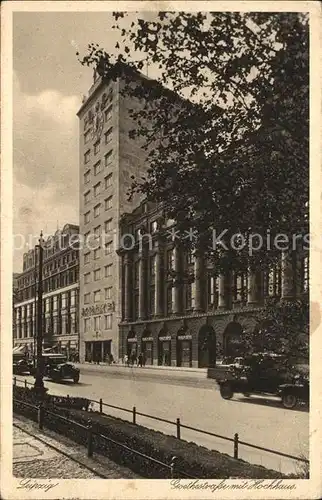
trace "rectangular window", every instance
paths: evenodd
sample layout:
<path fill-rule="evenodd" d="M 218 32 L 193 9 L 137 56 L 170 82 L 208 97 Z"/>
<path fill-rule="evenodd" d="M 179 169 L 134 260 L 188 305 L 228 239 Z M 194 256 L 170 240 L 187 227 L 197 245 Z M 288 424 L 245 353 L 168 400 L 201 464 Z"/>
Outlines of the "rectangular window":
<path fill-rule="evenodd" d="M 107 301 L 112 299 L 112 287 L 107 287 L 109 288 L 105 288 L 105 300 Z"/>
<path fill-rule="evenodd" d="M 100 210 L 101 204 L 99 204 L 95 206 L 94 209 L 94 218 L 98 217 L 100 214 Z"/>
<path fill-rule="evenodd" d="M 104 230 L 106 234 L 110 233 L 112 230 L 112 218 L 110 219 L 106 221 L 105 220 L 104 226 Z"/>
<path fill-rule="evenodd" d="M 84 157 L 84 163 L 87 164 L 90 160 L 90 150 L 89 150 L 85 152 Z"/>
<path fill-rule="evenodd" d="M 101 249 L 100 247 L 94 250 L 94 260 L 96 260 L 100 258 L 100 253 Z"/>
<path fill-rule="evenodd" d="M 97 197 L 100 193 L 100 188 L 101 184 L 100 182 L 98 183 L 94 186 L 94 197 Z"/>
<path fill-rule="evenodd" d="M 90 142 L 91 136 L 91 130 L 88 130 L 84 135 L 84 144 L 88 144 L 86 143 Z"/>
<path fill-rule="evenodd" d="M 113 242 L 111 241 L 105 244 L 105 255 L 109 255 L 111 254 L 113 250 L 112 246 Z"/>
<path fill-rule="evenodd" d="M 174 269 L 174 254 L 173 250 L 168 250 L 167 253 L 167 270 L 169 270 Z"/>
<path fill-rule="evenodd" d="M 90 181 L 90 173 L 91 173 L 89 169 L 84 175 L 84 184 L 88 184 Z"/>
<path fill-rule="evenodd" d="M 84 284 L 88 284 L 90 281 L 90 274 L 92 273 L 88 272 L 90 273 L 85 273 L 84 276 Z"/>
<path fill-rule="evenodd" d="M 208 306 L 213 305 L 215 302 L 215 287 L 216 281 L 214 277 L 209 275 L 207 279 L 207 283 L 208 293 L 207 292 L 208 300 Z"/>
<path fill-rule="evenodd" d="M 196 285 L 194 281 L 191 285 L 191 308 L 194 308 L 195 306 L 196 287 Z"/>
<path fill-rule="evenodd" d="M 93 169 L 94 167 L 94 174 L 95 176 L 99 174 L 101 170 L 101 161 L 99 161 L 94 165 Z"/>
<path fill-rule="evenodd" d="M 149 314 L 150 316 L 154 315 L 155 311 L 155 288 L 153 287 L 150 288 L 149 301 Z"/>
<path fill-rule="evenodd" d="M 108 131 L 104 134 L 105 140 L 105 144 L 108 144 L 112 139 L 112 132 L 113 128 L 112 127 L 108 129 Z"/>
<path fill-rule="evenodd" d="M 101 270 L 100 268 L 95 270 L 94 271 L 94 281 L 97 281 L 101 279 Z"/>
<path fill-rule="evenodd" d="M 88 243 L 89 235 L 90 237 L 90 232 L 88 232 L 84 234 L 84 244 L 86 245 Z"/>
<path fill-rule="evenodd" d="M 154 279 L 156 272 L 156 259 L 155 255 L 154 255 L 150 257 L 150 268 L 149 270 L 150 278 Z"/>
<path fill-rule="evenodd" d="M 105 189 L 110 188 L 108 187 L 112 186 L 112 174 L 110 174 L 106 177 L 105 178 Z"/>
<path fill-rule="evenodd" d="M 94 153 L 95 155 L 99 153 L 100 151 L 100 140 L 99 140 L 95 142 L 94 145 Z"/>
<path fill-rule="evenodd" d="M 89 304 L 90 302 L 90 293 L 86 293 L 85 295 L 84 293 L 84 304 Z"/>
<path fill-rule="evenodd" d="M 137 288 L 139 287 L 139 283 L 140 265 L 140 261 L 136 261 L 135 263 L 134 272 L 134 284 L 135 288 Z"/>
<path fill-rule="evenodd" d="M 173 294 L 173 287 L 171 286 L 170 285 L 167 289 L 167 314 L 168 314 L 172 313 L 173 309 L 173 302 L 172 298 Z"/>
<path fill-rule="evenodd" d="M 106 109 L 104 113 L 104 117 L 105 123 L 109 121 L 112 117 L 112 106 L 110 106 L 110 107 Z"/>
<path fill-rule="evenodd" d="M 96 290 L 95 292 L 94 290 L 94 303 L 96 303 L 100 302 L 100 290 Z"/>
<path fill-rule="evenodd" d="M 91 318 L 85 318 L 84 321 L 84 332 L 89 332 L 91 327 Z"/>
<path fill-rule="evenodd" d="M 112 327 L 112 315 L 110 314 L 104 316 L 104 329 L 106 330 L 110 330 Z"/>
<path fill-rule="evenodd" d="M 111 164 L 112 160 L 112 158 L 113 150 L 110 150 L 107 154 L 106 153 L 104 157 L 105 167 L 106 167 Z"/>
<path fill-rule="evenodd" d="M 101 226 L 98 226 L 94 228 L 94 232 L 95 238 L 99 238 L 101 235 Z"/>
<path fill-rule="evenodd" d="M 89 252 L 85 254 L 84 255 L 84 264 L 88 264 L 90 261 L 90 252 Z"/>
<path fill-rule="evenodd" d="M 108 264 L 110 265 L 105 266 L 105 277 L 109 277 L 112 276 L 112 264 Z"/>
<path fill-rule="evenodd" d="M 95 331 L 99 331 L 100 329 L 100 316 L 96 316 L 95 318 L 94 316 L 94 329 Z"/>
<path fill-rule="evenodd" d="M 90 222 L 90 211 L 89 211 L 85 213 L 84 216 L 84 224 L 86 224 Z"/>
<path fill-rule="evenodd" d="M 134 296 L 134 318 L 137 319 L 139 315 L 139 296 L 140 295 L 136 294 Z"/>
<path fill-rule="evenodd" d="M 105 200 L 105 210 L 108 210 L 112 208 L 112 196 L 111 196 L 106 199 Z"/>
<path fill-rule="evenodd" d="M 84 203 L 85 205 L 89 203 L 90 199 L 90 190 L 88 191 L 84 194 Z"/>

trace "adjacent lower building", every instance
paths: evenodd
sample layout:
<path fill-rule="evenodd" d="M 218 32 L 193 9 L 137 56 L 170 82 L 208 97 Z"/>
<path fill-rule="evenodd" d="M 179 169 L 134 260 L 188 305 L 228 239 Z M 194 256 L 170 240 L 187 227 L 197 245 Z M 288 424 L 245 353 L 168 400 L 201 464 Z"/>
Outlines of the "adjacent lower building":
<path fill-rule="evenodd" d="M 308 252 L 298 253 L 296 263 L 296 272 L 292 263 L 285 254 L 281 254 L 281 261 L 266 272 L 261 271 L 249 274 L 242 274 L 231 272 L 226 275 L 216 276 L 214 266 L 204 258 L 201 252 L 197 255 L 185 250 L 169 238 L 174 222 L 164 219 L 162 207 L 143 202 L 133 212 L 123 216 L 120 230 L 122 235 L 119 253 L 122 261 L 122 319 L 120 323 L 120 358 L 143 352 L 146 364 L 193 367 L 208 367 L 214 365 L 219 354 L 230 357 L 239 356 L 240 340 L 244 333 L 254 331 L 257 325 L 256 317 L 268 297 L 276 297 L 282 299 L 300 298 L 308 294 Z"/>
<path fill-rule="evenodd" d="M 44 348 L 50 348 L 57 352 L 62 352 L 72 359 L 78 359 L 79 342 L 79 227 L 71 224 L 66 224 L 62 231 L 58 231 L 43 242 L 43 285 L 42 328 Z M 35 351 L 35 346 L 37 331 L 37 323 L 38 299 L 37 295 L 39 278 L 39 250 L 36 246 L 23 255 L 23 272 L 15 277 L 15 293 L 13 317 L 13 347 L 21 347 L 28 353 L 32 355 Z"/>

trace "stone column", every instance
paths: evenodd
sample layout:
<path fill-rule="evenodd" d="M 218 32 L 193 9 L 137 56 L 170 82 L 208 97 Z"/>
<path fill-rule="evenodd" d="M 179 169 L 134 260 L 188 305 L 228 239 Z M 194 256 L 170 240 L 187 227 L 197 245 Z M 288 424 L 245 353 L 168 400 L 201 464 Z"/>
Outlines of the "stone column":
<path fill-rule="evenodd" d="M 130 257 L 127 252 L 124 257 L 124 321 L 129 321 L 131 317 L 131 310 L 130 306 L 131 302 L 131 267 L 130 269 L 131 262 Z"/>
<path fill-rule="evenodd" d="M 294 271 L 292 254 L 283 250 L 281 260 L 281 300 L 290 300 L 294 299 L 295 295 L 295 288 Z"/>
<path fill-rule="evenodd" d="M 141 320 L 146 318 L 146 299 L 145 301 L 146 293 L 146 264 L 145 257 L 142 252 L 140 257 L 139 264 L 139 319 L 142 319 Z"/>
<path fill-rule="evenodd" d="M 162 264 L 161 245 L 158 241 L 155 257 L 156 272 L 155 273 L 155 316 L 159 317 L 163 316 L 163 298 L 162 275 Z"/>
<path fill-rule="evenodd" d="M 205 294 L 204 285 L 204 261 L 202 255 L 197 253 L 195 257 L 194 267 L 195 281 L 195 305 L 194 309 L 196 312 L 200 312 L 204 310 L 204 298 Z"/>
<path fill-rule="evenodd" d="M 221 274 L 219 277 L 219 288 L 218 293 L 219 291 L 218 304 L 218 309 L 229 309 L 230 307 L 231 287 L 232 277 L 230 272 L 225 273 L 227 274 Z"/>
<path fill-rule="evenodd" d="M 175 314 L 179 314 L 182 312 L 181 301 L 182 289 L 182 285 L 180 285 L 181 271 L 181 252 L 179 246 L 175 246 L 173 252 L 174 250 L 174 270 L 176 273 L 175 281 L 177 282 L 174 288 L 174 302 L 173 313 Z"/>

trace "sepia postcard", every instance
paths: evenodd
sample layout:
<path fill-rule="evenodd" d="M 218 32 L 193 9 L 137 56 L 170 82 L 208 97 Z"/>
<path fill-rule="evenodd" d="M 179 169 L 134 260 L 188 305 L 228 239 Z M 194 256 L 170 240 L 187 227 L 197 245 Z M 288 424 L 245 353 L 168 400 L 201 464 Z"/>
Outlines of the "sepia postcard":
<path fill-rule="evenodd" d="M 321 413 L 321 301 L 321 6 L 315 1 L 91 1 L 8 1 L 2 3 L 1 20 L 1 498 L 8 499 L 249 499 L 318 499 L 322 496 Z"/>

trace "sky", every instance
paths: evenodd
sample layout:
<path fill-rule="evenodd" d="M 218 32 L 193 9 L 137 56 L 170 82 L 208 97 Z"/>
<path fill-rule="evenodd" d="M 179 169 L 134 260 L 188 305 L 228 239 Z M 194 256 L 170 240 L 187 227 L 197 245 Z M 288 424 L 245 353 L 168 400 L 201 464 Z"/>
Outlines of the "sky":
<path fill-rule="evenodd" d="M 13 144 L 14 242 L 15 247 L 13 269 L 16 273 L 22 271 L 22 254 L 28 250 L 28 241 L 33 248 L 41 230 L 46 234 L 51 234 L 68 223 L 79 223 L 78 123 L 77 112 L 80 107 L 82 96 L 86 95 L 93 82 L 93 70 L 80 64 L 76 56 L 76 51 L 83 55 L 89 42 L 98 43 L 108 51 L 112 51 L 118 38 L 117 31 L 111 29 L 114 20 L 110 12 L 14 12 L 13 17 Z"/>

